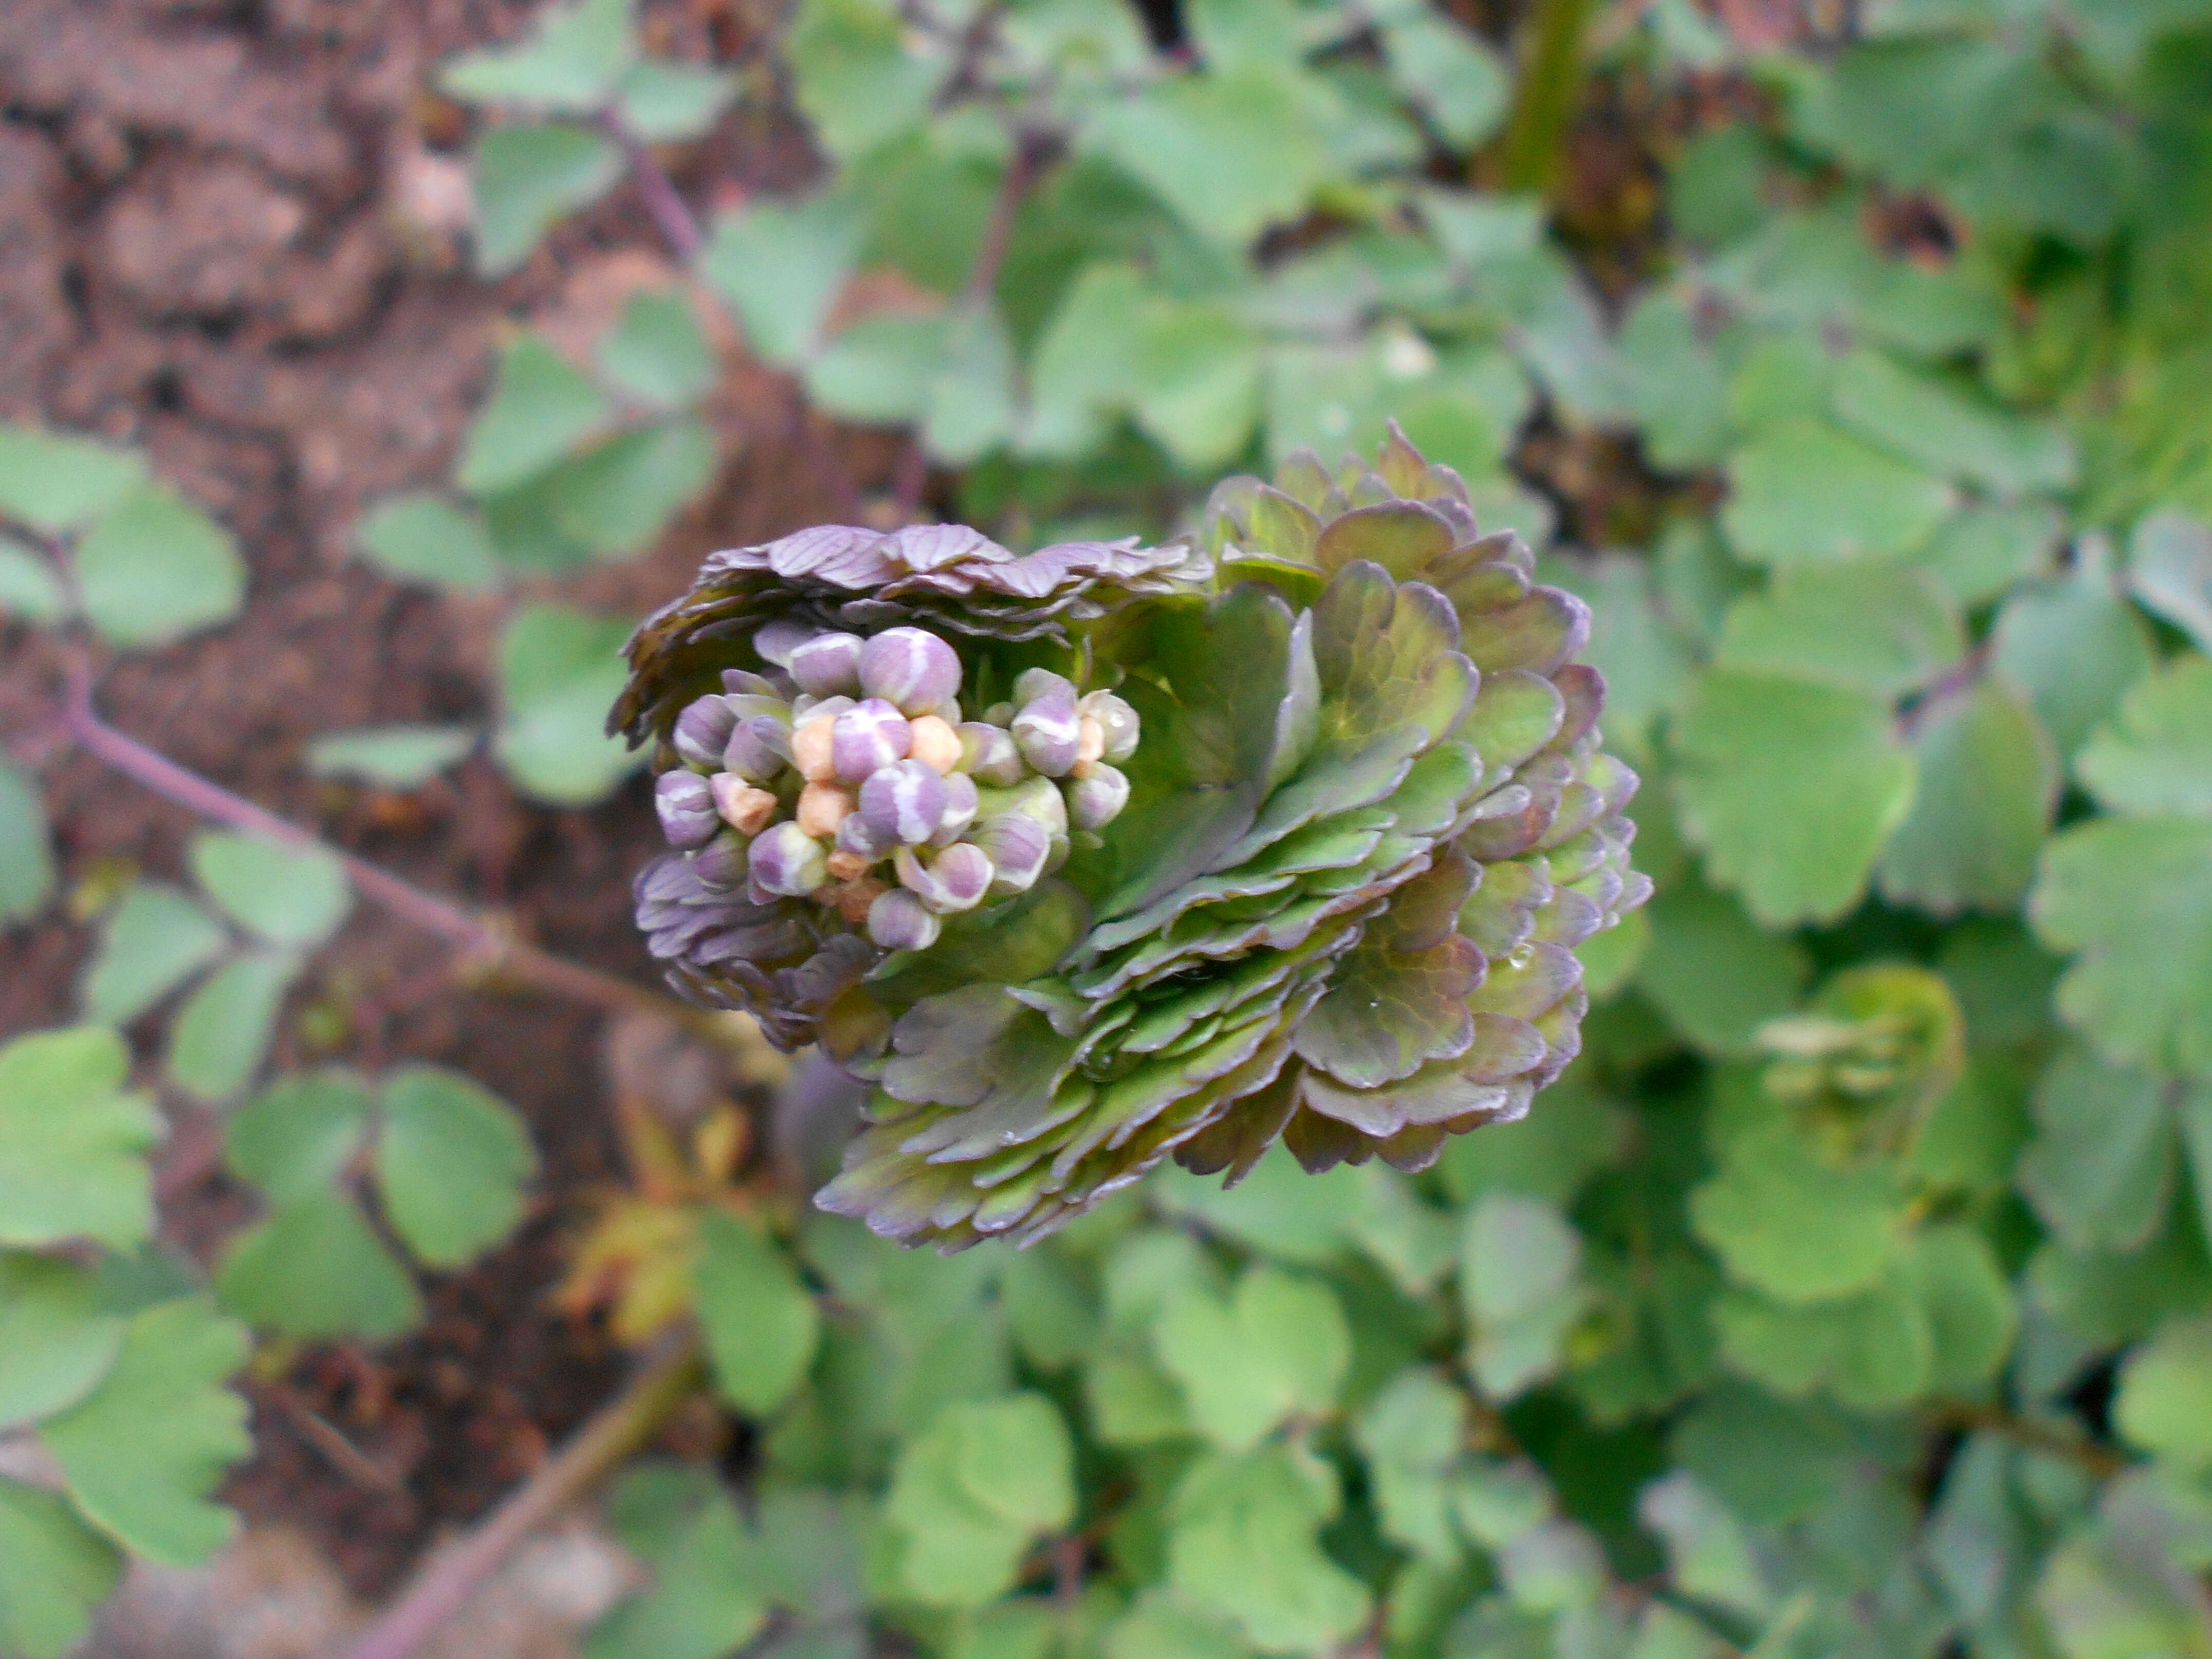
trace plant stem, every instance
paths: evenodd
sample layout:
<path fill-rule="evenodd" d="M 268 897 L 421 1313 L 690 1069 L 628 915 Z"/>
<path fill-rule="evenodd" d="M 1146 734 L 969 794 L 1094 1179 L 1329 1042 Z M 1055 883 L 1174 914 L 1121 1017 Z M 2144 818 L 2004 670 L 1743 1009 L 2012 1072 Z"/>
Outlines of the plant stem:
<path fill-rule="evenodd" d="M 1929 1419 L 1932 1427 L 1994 1432 L 2032 1450 L 2071 1461 L 2096 1480 L 2107 1480 L 2129 1467 L 2129 1461 L 2121 1452 L 2045 1421 L 2015 1413 L 1998 1405 L 1949 1401 L 1936 1407 Z"/>
<path fill-rule="evenodd" d="M 200 775 L 106 722 L 93 706 L 90 665 L 80 649 L 68 657 L 63 720 L 72 740 L 85 751 L 163 798 L 209 820 L 289 847 L 322 853 L 337 861 L 357 893 L 483 963 L 487 970 L 586 1004 L 614 1012 L 647 1012 L 675 1018 L 726 1045 L 729 1035 L 715 1016 L 617 976 L 567 959 L 516 939 L 497 924 L 321 839 L 313 832 Z"/>
<path fill-rule="evenodd" d="M 701 1386 L 705 1371 L 696 1346 L 687 1335 L 647 1359 L 613 1401 L 602 1408 L 566 1446 L 503 1502 L 487 1521 L 450 1547 L 435 1553 L 404 1592 L 346 1651 L 343 1659 L 408 1659 L 530 1535 L 649 1443 L 672 1413 Z"/>
<path fill-rule="evenodd" d="M 629 171 L 658 229 L 681 261 L 688 264 L 703 246 L 705 236 L 697 219 L 650 148 L 626 128 L 611 112 L 601 116 L 600 127 L 622 148 Z"/>
<path fill-rule="evenodd" d="M 1018 210 L 1038 176 L 1044 157 L 1044 141 L 1035 133 L 1017 134 L 1014 154 L 1002 179 L 977 252 L 954 308 L 955 323 L 981 317 L 992 305 L 993 293 L 1008 253 Z M 894 499 L 899 520 L 910 520 L 918 507 L 927 480 L 927 453 L 920 430 L 911 434 L 899 463 L 894 485 Z"/>
<path fill-rule="evenodd" d="M 1591 8 L 1589 0 L 1537 0 L 1534 15 L 1524 27 L 1514 102 L 1502 143 L 1501 180 L 1507 191 L 1548 194 L 1556 180 L 1565 136 L 1580 87 L 1583 36 Z"/>

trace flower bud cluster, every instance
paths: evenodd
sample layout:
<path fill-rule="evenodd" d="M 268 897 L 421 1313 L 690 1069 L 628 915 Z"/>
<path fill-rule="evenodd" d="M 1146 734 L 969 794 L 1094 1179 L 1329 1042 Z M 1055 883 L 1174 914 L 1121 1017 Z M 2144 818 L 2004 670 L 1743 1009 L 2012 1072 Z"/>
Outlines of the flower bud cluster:
<path fill-rule="evenodd" d="M 744 890 L 754 903 L 803 896 L 833 909 L 884 950 L 922 950 L 937 940 L 944 916 L 1024 891 L 1067 857 L 1073 836 L 1100 830 L 1127 805 L 1130 782 L 1115 765 L 1135 751 L 1140 728 L 1135 708 L 1111 691 L 1080 695 L 1067 678 L 1038 668 L 1017 678 L 1012 699 L 963 719 L 962 663 L 950 644 L 922 629 L 899 626 L 869 637 L 775 625 L 756 639 L 777 673 L 724 672 L 724 690 L 684 708 L 669 735 L 682 765 L 662 775 L 656 787 L 659 818 L 671 847 L 691 854 L 695 873 L 712 886 Z"/>

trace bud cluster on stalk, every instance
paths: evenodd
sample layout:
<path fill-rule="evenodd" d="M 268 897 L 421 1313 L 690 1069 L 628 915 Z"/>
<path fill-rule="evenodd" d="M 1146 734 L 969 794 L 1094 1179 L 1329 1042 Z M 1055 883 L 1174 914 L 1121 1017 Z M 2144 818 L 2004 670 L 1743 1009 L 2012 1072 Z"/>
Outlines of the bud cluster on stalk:
<path fill-rule="evenodd" d="M 1067 858 L 1072 836 L 1100 830 L 1127 805 L 1130 783 L 1115 764 L 1133 753 L 1139 736 L 1137 711 L 1111 691 L 1081 694 L 1065 676 L 1034 668 L 1016 678 L 1012 697 L 966 720 L 958 700 L 963 669 L 951 646 L 923 629 L 900 626 L 868 637 L 777 623 L 762 630 L 756 645 L 777 672 L 724 672 L 724 692 L 696 699 L 678 718 L 670 738 L 682 764 L 659 777 L 656 801 L 665 837 L 708 885 L 745 891 L 754 903 L 806 897 L 834 910 L 883 950 L 923 950 L 937 939 L 944 916 L 1024 891 Z"/>

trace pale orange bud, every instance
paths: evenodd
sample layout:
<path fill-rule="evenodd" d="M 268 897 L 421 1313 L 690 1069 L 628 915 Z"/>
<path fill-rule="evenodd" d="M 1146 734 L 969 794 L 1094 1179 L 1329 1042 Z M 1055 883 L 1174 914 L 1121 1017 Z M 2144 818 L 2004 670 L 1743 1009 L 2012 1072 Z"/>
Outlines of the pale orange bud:
<path fill-rule="evenodd" d="M 769 791 L 755 787 L 732 773 L 716 774 L 710 781 L 718 812 L 726 823 L 746 836 L 757 835 L 768 824 L 777 806 L 777 798 Z"/>
<path fill-rule="evenodd" d="M 1079 738 L 1076 758 L 1070 769 L 1075 777 L 1086 778 L 1103 757 L 1106 738 L 1103 724 L 1095 717 L 1086 714 L 1079 722 Z"/>
<path fill-rule="evenodd" d="M 799 796 L 794 819 L 806 834 L 820 839 L 833 836 L 847 816 L 856 809 L 858 800 L 852 792 L 830 782 L 809 782 Z"/>
<path fill-rule="evenodd" d="M 890 884 L 881 879 L 863 876 L 846 882 L 838 890 L 835 902 L 842 917 L 848 924 L 856 927 L 863 925 L 875 900 L 890 889 Z"/>
<path fill-rule="evenodd" d="M 820 716 L 803 721 L 793 728 L 790 741 L 793 763 L 802 776 L 811 783 L 835 780 L 832 744 L 834 716 Z"/>
<path fill-rule="evenodd" d="M 848 882 L 864 874 L 869 866 L 869 862 L 860 854 L 848 850 L 839 850 L 830 854 L 825 863 L 831 877 L 841 882 Z"/>
<path fill-rule="evenodd" d="M 921 760 L 940 775 L 948 775 L 960 764 L 963 751 L 962 740 L 955 727 L 939 715 L 927 714 L 910 721 L 908 758 Z"/>

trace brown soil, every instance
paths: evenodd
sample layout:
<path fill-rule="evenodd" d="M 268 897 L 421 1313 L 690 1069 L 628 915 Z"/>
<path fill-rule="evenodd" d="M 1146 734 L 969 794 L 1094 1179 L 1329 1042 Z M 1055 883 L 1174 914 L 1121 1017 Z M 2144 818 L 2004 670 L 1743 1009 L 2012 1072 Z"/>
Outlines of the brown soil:
<path fill-rule="evenodd" d="M 655 837 L 642 785 L 592 812 L 543 811 L 518 798 L 484 759 L 409 797 L 318 786 L 301 763 L 310 738 L 368 722 L 482 719 L 501 600 L 454 600 L 388 582 L 349 556 L 349 529 L 368 499 L 441 481 L 508 319 L 571 320 L 659 259 L 652 224 L 622 192 L 497 286 L 471 277 L 441 220 L 467 134 L 463 112 L 422 93 L 430 64 L 452 49 L 514 34 L 531 8 L 508 0 L 7 0 L 0 27 L 0 413 L 140 445 L 161 476 L 206 505 L 235 532 L 252 569 L 250 607 L 228 628 L 106 665 L 98 696 L 111 720 L 198 770 L 436 890 L 503 913 L 527 938 L 645 983 L 654 976 L 629 927 L 627 878 Z M 315 1348 L 252 1384 L 257 1453 L 228 1493 L 250 1516 L 304 1528 L 365 1594 L 387 1590 L 431 1534 L 482 1511 L 607 1394 L 619 1361 L 605 1340 L 547 1306 L 579 1198 L 616 1174 L 596 1013 L 554 1000 L 457 989 L 442 945 L 386 915 L 361 910 L 296 1000 L 337 1036 L 311 1051 L 289 1019 L 280 1062 L 332 1059 L 372 1067 L 412 1057 L 457 1066 L 501 1092 L 530 1118 L 545 1167 L 538 1212 L 516 1240 L 478 1267 L 432 1284 L 425 1330 L 392 1351 Z M 794 446 L 790 399 L 762 370 L 733 360 L 712 411 L 735 453 L 712 496 L 649 557 L 561 585 L 563 599 L 633 616 L 678 587 L 707 549 L 829 516 L 851 495 Z M 89 896 L 131 870 L 175 878 L 189 817 L 51 738 L 57 662 L 44 640 L 0 621 L 0 723 L 12 751 L 40 765 L 68 888 Z M 6 938 L 0 1034 L 67 1021 L 90 930 L 62 914 Z M 180 1106 L 164 1179 L 169 1243 L 205 1256 L 252 1204 L 208 1164 L 212 1125 Z M 788 125 L 741 111 L 682 169 L 742 185 L 793 183 L 810 163 Z M 694 58 L 742 53 L 750 36 L 742 7 L 700 0 L 647 11 L 659 44 Z M 830 434 L 830 447 L 871 483 L 888 471 L 890 453 Z M 161 1019 L 138 1032 L 152 1076 Z"/>

